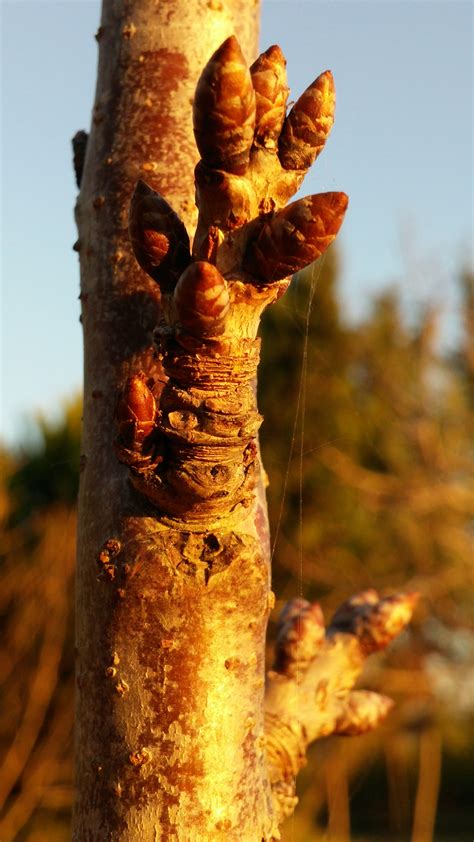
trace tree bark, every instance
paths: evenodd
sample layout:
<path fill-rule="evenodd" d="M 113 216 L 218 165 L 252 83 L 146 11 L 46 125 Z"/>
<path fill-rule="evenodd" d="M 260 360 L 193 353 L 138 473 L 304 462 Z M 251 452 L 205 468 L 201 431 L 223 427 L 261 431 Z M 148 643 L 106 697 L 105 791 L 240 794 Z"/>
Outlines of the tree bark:
<path fill-rule="evenodd" d="M 80 496 L 77 589 L 77 692 L 75 840 L 269 840 L 279 838 L 279 826 L 295 807 L 294 780 L 310 741 L 330 733 L 353 734 L 375 726 L 391 707 L 386 698 L 352 689 L 367 655 L 385 645 L 408 622 L 414 597 L 381 599 L 371 590 L 342 605 L 325 633 L 320 608 L 300 600 L 290 602 L 281 615 L 274 668 L 265 683 L 265 631 L 274 598 L 270 588 L 270 559 L 263 473 L 258 454 L 255 384 L 259 354 L 258 325 L 261 312 L 286 290 L 292 274 L 318 257 L 336 235 L 347 205 L 345 194 L 329 192 L 286 205 L 324 144 L 333 121 L 334 93 L 331 73 L 320 74 L 285 118 L 287 90 L 282 51 L 273 46 L 248 70 L 236 39 L 226 37 L 237 30 L 248 61 L 255 55 L 258 5 L 236 0 L 200 3 L 105 0 L 98 38 L 100 50 L 97 90 L 90 137 L 75 136 L 75 165 L 80 191 L 76 208 L 85 353 L 84 431 Z M 198 220 L 193 203 L 193 171 L 198 158 L 190 119 L 194 100 L 194 131 L 201 156 L 196 172 Z M 132 200 L 130 232 L 140 270 L 131 251 L 128 232 L 130 196 L 142 177 Z M 182 219 L 195 235 L 192 256 Z"/>

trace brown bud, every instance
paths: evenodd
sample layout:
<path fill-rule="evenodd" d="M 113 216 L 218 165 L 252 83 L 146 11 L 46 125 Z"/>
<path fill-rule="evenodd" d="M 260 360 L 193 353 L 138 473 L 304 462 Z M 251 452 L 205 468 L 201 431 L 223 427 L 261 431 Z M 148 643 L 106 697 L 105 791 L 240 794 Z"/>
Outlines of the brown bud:
<path fill-rule="evenodd" d="M 225 328 L 225 319 L 229 309 L 229 294 L 226 281 L 214 265 L 203 261 L 196 261 L 189 266 L 180 277 L 174 293 L 174 300 L 179 320 L 185 331 L 196 337 L 211 337 L 221 335 Z"/>
<path fill-rule="evenodd" d="M 121 446 L 133 451 L 141 449 L 147 439 L 154 432 L 156 417 L 156 406 L 154 397 L 146 382 L 146 378 L 142 372 L 129 378 L 126 384 L 116 409 L 116 417 L 118 424 L 118 441 Z"/>
<path fill-rule="evenodd" d="M 330 71 L 325 71 L 308 87 L 295 104 L 288 115 L 283 125 L 279 143 L 279 154 L 282 165 L 285 169 L 305 170 L 309 168 L 323 149 L 334 122 L 335 100 L 335 91 L 333 78 Z"/>
<path fill-rule="evenodd" d="M 144 182 L 140 180 L 137 184 L 130 204 L 129 231 L 132 245 L 138 264 L 159 284 L 163 291 L 168 292 L 173 289 L 180 274 L 190 261 L 190 247 L 188 234 L 182 221 L 161 195 L 153 190 Z"/>
<path fill-rule="evenodd" d="M 330 623 L 329 633 L 343 632 L 353 634 L 358 638 L 362 651 L 367 655 L 385 648 L 400 632 L 409 623 L 418 598 L 418 593 L 399 594 L 380 599 L 375 591 L 369 590 L 353 597 L 339 607 Z"/>
<path fill-rule="evenodd" d="M 284 607 L 280 615 L 278 622 L 276 644 L 275 671 L 290 675 L 297 671 L 306 669 L 317 654 L 325 635 L 323 615 L 320 606 L 316 603 L 312 604 L 301 598 L 296 598 L 289 601 Z"/>
<path fill-rule="evenodd" d="M 266 220 L 255 239 L 251 240 L 247 247 L 243 264 L 245 270 L 266 282 L 276 281 L 292 275 L 314 261 L 325 251 L 335 238 L 342 223 L 348 203 L 348 197 L 343 192 L 331 192 L 310 196 L 292 203 Z"/>
<path fill-rule="evenodd" d="M 243 173 L 248 166 L 250 150 L 253 140 L 255 122 L 255 94 L 249 71 L 236 36 L 230 36 L 215 52 L 205 67 L 198 82 L 195 95 L 193 111 L 194 131 L 197 145 L 202 158 L 209 166 L 229 172 L 239 174 Z"/>
<path fill-rule="evenodd" d="M 79 130 L 72 139 L 73 155 L 73 163 L 77 185 L 80 189 L 82 179 L 82 175 L 84 166 L 88 140 L 89 134 L 83 130 Z"/>
<path fill-rule="evenodd" d="M 273 45 L 259 56 L 250 69 L 252 80 L 256 95 L 256 118 L 255 143 L 269 149 L 276 149 L 286 112 L 286 103 L 289 91 L 287 84 L 286 67 L 286 60 L 279 46 Z"/>
<path fill-rule="evenodd" d="M 333 733 L 346 736 L 358 735 L 374 729 L 384 720 L 393 706 L 393 702 L 390 698 L 372 691 L 363 690 L 351 692 L 343 703 L 341 712 L 337 718 Z"/>

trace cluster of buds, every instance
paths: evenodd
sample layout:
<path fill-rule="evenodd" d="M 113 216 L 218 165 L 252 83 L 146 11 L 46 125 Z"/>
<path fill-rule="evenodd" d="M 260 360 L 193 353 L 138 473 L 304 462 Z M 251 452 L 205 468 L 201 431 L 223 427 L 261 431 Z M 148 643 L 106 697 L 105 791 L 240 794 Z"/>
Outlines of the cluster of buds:
<path fill-rule="evenodd" d="M 298 187 L 306 171 L 323 149 L 334 121 L 335 95 L 332 74 L 328 71 L 320 75 L 301 96 L 286 117 L 288 91 L 285 59 L 280 48 L 275 45 L 263 52 L 249 70 L 236 39 L 232 36 L 226 40 L 210 59 L 199 80 L 194 103 L 194 125 L 196 141 L 202 158 L 196 169 L 197 196 L 200 214 L 195 248 L 205 247 L 208 229 L 212 227 L 220 229 L 223 240 L 234 235 L 236 228 L 241 230 L 240 266 L 246 281 L 262 286 L 287 278 L 318 258 L 334 239 L 342 223 L 348 202 L 345 193 L 327 193 L 301 199 L 284 209 L 285 204 Z M 215 259 L 219 267 L 219 248 Z"/>
<path fill-rule="evenodd" d="M 190 252 L 190 243 L 184 224 L 162 196 L 142 181 L 137 184 L 131 203 L 129 228 L 132 245 L 139 265 L 159 284 L 162 293 L 174 295 L 175 307 L 167 308 L 168 315 L 179 330 L 201 338 L 219 337 L 224 330 L 230 299 L 226 284 L 235 280 L 261 287 L 285 280 L 318 258 L 334 239 L 342 223 L 348 202 L 347 195 L 339 192 L 324 193 L 304 198 L 285 207 L 292 194 L 297 190 L 306 171 L 323 149 L 334 121 L 335 96 L 333 78 L 329 71 L 322 73 L 305 91 L 286 115 L 288 92 L 285 56 L 276 44 L 263 52 L 249 69 L 236 37 L 231 35 L 211 56 L 198 81 L 193 104 L 193 122 L 196 142 L 201 158 L 196 168 L 196 198 L 199 210 L 198 226 L 194 240 L 194 258 Z M 212 265 L 218 273 L 212 278 Z"/>
<path fill-rule="evenodd" d="M 290 676 L 308 668 L 311 662 L 317 657 L 326 641 L 329 647 L 335 635 L 342 634 L 356 639 L 361 653 L 364 658 L 385 648 L 406 627 L 410 620 L 419 597 L 417 593 L 403 593 L 381 598 L 375 590 L 369 589 L 352 597 L 338 608 L 330 623 L 326 633 L 322 611 L 318 603 L 311 603 L 300 597 L 294 598 L 285 604 L 279 616 L 277 626 L 274 671 Z"/>
<path fill-rule="evenodd" d="M 401 593 L 382 598 L 372 588 L 354 596 L 340 606 L 333 617 L 327 631 L 328 644 L 341 633 L 347 641 L 357 640 L 358 648 L 363 660 L 375 652 L 385 649 L 409 623 L 419 597 L 417 593 Z M 384 720 L 393 706 L 393 701 L 385 695 L 365 690 L 351 690 L 341 704 L 333 728 L 333 733 L 345 736 L 361 734 L 374 729 Z"/>
<path fill-rule="evenodd" d="M 269 723 L 269 738 L 275 731 L 277 751 L 281 740 L 281 723 L 286 723 L 291 731 L 296 725 L 288 713 L 294 704 L 295 685 L 298 689 L 298 727 L 301 741 L 295 758 L 295 772 L 299 767 L 299 758 L 308 742 L 329 734 L 354 735 L 371 730 L 381 723 L 393 706 L 392 699 L 373 691 L 353 689 L 362 671 L 365 660 L 373 652 L 385 647 L 410 621 L 416 601 L 415 594 L 401 594 L 381 599 L 375 591 L 369 590 L 355 596 L 339 608 L 325 632 L 320 606 L 300 598 L 291 599 L 284 607 L 278 619 L 275 663 L 268 675 L 266 698 L 266 716 Z"/>

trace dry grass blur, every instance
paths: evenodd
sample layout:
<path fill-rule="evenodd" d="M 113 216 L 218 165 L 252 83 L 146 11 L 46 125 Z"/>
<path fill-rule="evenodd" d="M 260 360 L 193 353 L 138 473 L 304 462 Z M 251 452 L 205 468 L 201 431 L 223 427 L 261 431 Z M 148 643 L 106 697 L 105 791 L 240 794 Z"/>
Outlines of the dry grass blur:
<path fill-rule="evenodd" d="M 305 435 L 302 447 L 297 423 L 293 459 L 288 460 L 297 403 L 305 320 L 305 277 L 296 286 L 293 298 L 286 298 L 267 315 L 259 401 L 265 416 L 262 451 L 270 478 L 270 507 L 275 547 L 274 588 L 281 603 L 302 589 L 306 597 L 321 600 L 326 616 L 347 596 L 363 588 L 419 590 L 423 598 L 411 629 L 384 655 L 373 658 L 364 677 L 365 685 L 390 695 L 398 701 L 395 711 L 379 732 L 356 738 L 332 738 L 316 744 L 299 782 L 300 805 L 285 830 L 285 842 L 378 842 L 382 838 L 391 842 L 461 842 L 469 827 L 468 755 L 473 741 L 474 640 L 472 598 L 474 343 L 474 294 L 471 277 L 462 281 L 465 329 L 453 354 L 441 356 L 436 345 L 437 313 L 428 310 L 410 327 L 394 294 L 378 300 L 362 326 L 351 329 L 344 323 L 337 300 L 336 267 L 327 259 L 309 324 L 308 362 L 305 378 Z M 70 838 L 69 822 L 72 800 L 73 648 L 73 591 L 75 543 L 75 492 L 79 469 L 79 404 L 68 406 L 63 423 L 40 425 L 41 441 L 19 453 L 1 452 L 0 517 L 1 521 L 0 614 L 2 645 L 0 656 L 0 765 L 1 842 L 64 842 Z"/>
<path fill-rule="evenodd" d="M 17 839 L 44 840 L 67 839 L 72 797 L 72 750 L 74 681 L 73 622 L 76 514 L 74 500 L 78 477 L 77 467 L 80 407 L 77 401 L 68 407 L 66 418 L 57 428 L 42 424 L 43 442 L 23 454 L 1 454 L 2 480 L 0 493 L 1 544 L 0 589 L 0 618 L 2 637 L 0 657 L 0 691 L 1 695 L 0 744 L 2 755 L 0 775 L 1 842 Z"/>
<path fill-rule="evenodd" d="M 2 691 L 2 713 L 0 721 L 0 740 L 4 752 L 0 776 L 0 805 L 7 806 L 2 820 L 0 838 L 6 841 L 16 839 L 34 812 L 41 808 L 70 808 L 72 789 L 72 773 L 71 754 L 73 715 L 72 611 L 75 541 L 75 514 L 73 510 L 58 505 L 34 518 L 31 524 L 32 535 L 25 536 L 20 528 L 13 528 L 4 534 L 5 558 L 2 568 L 0 585 L 3 645 L 0 662 L 0 679 Z"/>

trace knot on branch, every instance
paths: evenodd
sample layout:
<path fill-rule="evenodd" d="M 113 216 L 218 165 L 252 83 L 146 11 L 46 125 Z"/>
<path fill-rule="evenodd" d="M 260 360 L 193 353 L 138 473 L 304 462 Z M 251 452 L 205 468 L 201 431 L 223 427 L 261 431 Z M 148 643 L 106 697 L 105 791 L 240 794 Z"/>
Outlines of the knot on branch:
<path fill-rule="evenodd" d="M 158 337 L 163 366 L 168 379 L 161 392 L 159 410 L 153 411 L 154 399 L 143 374 L 129 380 L 118 407 L 119 431 L 117 450 L 120 459 L 130 465 L 132 484 L 165 516 L 176 519 L 186 519 L 189 524 L 211 523 L 229 514 L 243 514 L 250 505 L 257 474 L 257 450 L 255 438 L 262 419 L 256 410 L 253 385 L 259 356 L 259 340 L 246 340 L 237 345 L 230 343 L 165 333 Z M 133 404 L 138 383 L 141 397 L 138 408 Z M 139 410 L 143 415 L 137 420 Z"/>

